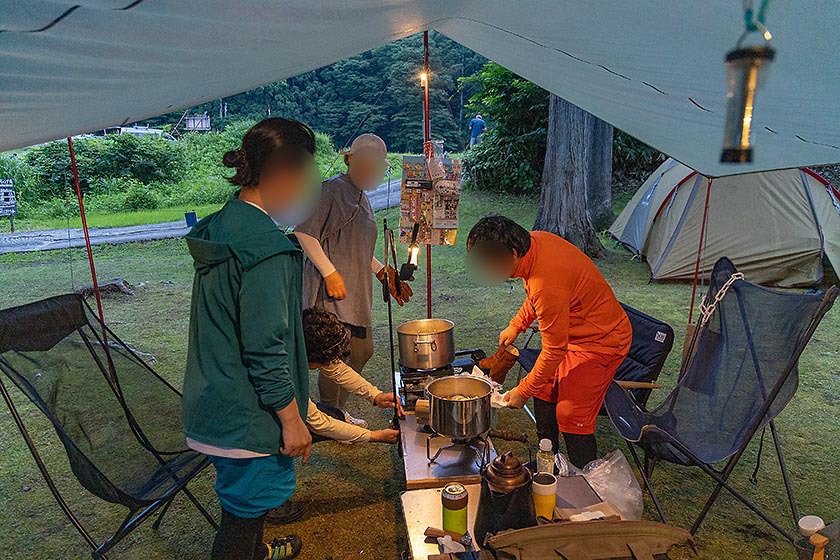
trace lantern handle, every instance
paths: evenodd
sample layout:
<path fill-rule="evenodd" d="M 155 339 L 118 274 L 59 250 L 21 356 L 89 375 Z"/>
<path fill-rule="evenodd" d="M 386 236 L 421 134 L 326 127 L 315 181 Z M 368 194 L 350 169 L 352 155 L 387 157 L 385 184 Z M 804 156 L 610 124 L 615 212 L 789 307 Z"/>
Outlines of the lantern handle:
<path fill-rule="evenodd" d="M 772 34 L 764 25 L 767 7 L 769 0 L 762 0 L 757 11 L 753 8 L 753 0 L 744 0 L 743 4 L 744 10 L 744 15 L 745 29 L 739 38 L 736 48 L 740 48 L 743 41 L 747 36 L 754 32 L 760 32 L 768 45 L 772 38 Z"/>

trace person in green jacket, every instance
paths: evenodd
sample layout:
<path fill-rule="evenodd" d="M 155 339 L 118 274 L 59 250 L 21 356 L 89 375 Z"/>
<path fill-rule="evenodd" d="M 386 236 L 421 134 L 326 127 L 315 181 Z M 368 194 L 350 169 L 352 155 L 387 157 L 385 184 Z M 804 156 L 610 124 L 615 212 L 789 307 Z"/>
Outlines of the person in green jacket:
<path fill-rule="evenodd" d="M 219 211 L 201 220 L 186 237 L 194 263 L 195 272 L 190 313 L 188 358 L 184 384 L 183 423 L 188 446 L 209 456 L 217 472 L 216 490 L 222 509 L 221 524 L 213 543 L 211 560 L 276 560 L 297 557 L 302 540 L 295 534 L 264 544 L 262 536 L 266 513 L 288 501 L 295 489 L 294 457 L 309 459 L 312 441 L 305 423 L 309 393 L 309 374 L 302 325 L 302 252 L 275 224 L 304 220 L 318 189 L 314 133 L 302 123 L 280 118 L 268 118 L 255 125 L 244 135 L 241 148 L 225 153 L 224 164 L 237 170 L 230 182 L 242 190 Z"/>

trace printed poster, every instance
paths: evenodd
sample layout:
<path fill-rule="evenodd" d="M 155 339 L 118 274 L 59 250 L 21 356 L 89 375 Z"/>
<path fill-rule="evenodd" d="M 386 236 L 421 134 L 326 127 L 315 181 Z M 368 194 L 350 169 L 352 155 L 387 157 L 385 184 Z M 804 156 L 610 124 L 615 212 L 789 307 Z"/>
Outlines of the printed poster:
<path fill-rule="evenodd" d="M 404 156 L 401 195 L 399 240 L 403 243 L 410 243 L 414 223 L 420 223 L 417 241 L 420 244 L 455 246 L 459 224 L 458 217 L 458 210 L 461 191 L 461 181 L 462 165 L 460 160 L 452 160 L 448 158 L 417 156 Z"/>

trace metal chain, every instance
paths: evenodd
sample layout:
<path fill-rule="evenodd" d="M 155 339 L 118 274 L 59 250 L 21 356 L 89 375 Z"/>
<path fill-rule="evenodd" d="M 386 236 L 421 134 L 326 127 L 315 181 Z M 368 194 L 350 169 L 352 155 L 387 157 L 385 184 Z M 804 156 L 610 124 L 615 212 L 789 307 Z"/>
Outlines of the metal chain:
<path fill-rule="evenodd" d="M 725 296 L 728 290 L 734 282 L 745 279 L 742 272 L 737 272 L 732 274 L 730 278 L 726 282 L 718 291 L 711 302 L 707 304 L 706 301 L 706 297 L 700 304 L 699 309 L 701 316 L 699 326 L 705 325 L 711 317 L 715 310 L 717 305 Z"/>

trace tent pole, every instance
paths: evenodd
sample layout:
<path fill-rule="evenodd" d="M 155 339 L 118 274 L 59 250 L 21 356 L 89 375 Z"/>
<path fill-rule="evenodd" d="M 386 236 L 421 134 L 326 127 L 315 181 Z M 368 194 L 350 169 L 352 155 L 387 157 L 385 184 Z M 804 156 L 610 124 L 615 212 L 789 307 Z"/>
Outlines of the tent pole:
<path fill-rule="evenodd" d="M 107 345 L 107 341 L 104 317 L 100 291 L 97 278 L 95 266 L 84 207 L 82 192 L 81 191 L 73 143 L 71 136 L 67 138 L 70 156 L 71 166 L 80 213 L 90 269 L 99 318 L 103 328 L 103 343 Z"/>
<path fill-rule="evenodd" d="M 431 141 L 430 136 L 429 96 L 429 44 L 428 31 L 424 31 L 423 37 L 424 51 L 424 65 L 423 70 L 426 77 L 424 88 L 424 146 Z M 427 312 L 427 318 L 432 318 L 432 267 L 431 244 L 426 244 L 426 265 L 427 299 L 426 304 Z"/>
<path fill-rule="evenodd" d="M 701 229 L 695 265 L 690 308 L 689 313 L 689 325 L 692 321 L 699 276 L 699 272 L 701 257 L 705 236 L 710 197 L 710 192 L 712 184 L 712 178 L 707 178 L 707 189 L 703 216 L 701 224 Z"/>

